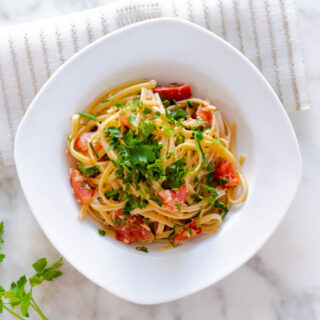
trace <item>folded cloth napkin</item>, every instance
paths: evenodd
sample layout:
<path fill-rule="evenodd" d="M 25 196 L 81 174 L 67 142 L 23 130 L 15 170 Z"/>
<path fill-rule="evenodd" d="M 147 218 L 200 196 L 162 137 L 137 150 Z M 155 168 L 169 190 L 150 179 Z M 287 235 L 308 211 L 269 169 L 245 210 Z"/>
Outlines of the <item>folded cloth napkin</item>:
<path fill-rule="evenodd" d="M 222 37 L 246 55 L 262 72 L 275 90 L 287 111 L 301 110 L 309 107 L 303 59 L 298 34 L 296 16 L 293 0 L 139 0 L 133 1 L 127 0 L 113 3 L 93 9 L 51 19 L 6 27 L 0 29 L 0 166 L 13 164 L 13 147 L 15 131 L 26 109 L 40 88 L 56 69 L 75 53 L 93 41 L 114 30 L 139 21 L 165 16 L 179 17 L 201 25 Z"/>

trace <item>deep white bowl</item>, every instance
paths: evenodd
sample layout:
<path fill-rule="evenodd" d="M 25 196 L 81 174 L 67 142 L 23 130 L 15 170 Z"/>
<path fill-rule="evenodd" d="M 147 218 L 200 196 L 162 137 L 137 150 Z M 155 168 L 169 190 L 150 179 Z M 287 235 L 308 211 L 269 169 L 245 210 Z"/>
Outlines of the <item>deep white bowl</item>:
<path fill-rule="evenodd" d="M 95 42 L 74 56 L 55 73 L 41 90 L 29 108 L 17 132 L 15 144 L 15 159 L 19 177 L 26 197 L 37 221 L 54 246 L 75 268 L 100 286 L 125 299 L 142 304 L 155 304 L 180 298 L 200 290 L 216 282 L 233 271 L 250 258 L 270 236 L 282 219 L 297 189 L 301 174 L 301 159 L 295 134 L 284 109 L 268 83 L 254 66 L 240 53 L 222 39 L 194 24 L 173 18 L 162 18 L 136 24 L 117 31 Z M 231 210 L 223 224 L 220 232 L 212 236 L 200 237 L 168 252 L 152 251 L 148 254 L 136 251 L 132 248 L 107 237 L 98 236 L 96 227 L 86 221 L 79 221 L 77 217 L 79 209 L 71 192 L 65 153 L 67 136 L 71 129 L 71 115 L 84 109 L 89 102 L 104 90 L 117 84 L 139 78 L 153 78 L 163 83 L 174 82 L 191 83 L 194 96 L 210 99 L 229 119 L 238 123 L 238 151 L 248 157 L 243 168 L 249 183 L 249 193 L 247 201 L 242 205 Z"/>

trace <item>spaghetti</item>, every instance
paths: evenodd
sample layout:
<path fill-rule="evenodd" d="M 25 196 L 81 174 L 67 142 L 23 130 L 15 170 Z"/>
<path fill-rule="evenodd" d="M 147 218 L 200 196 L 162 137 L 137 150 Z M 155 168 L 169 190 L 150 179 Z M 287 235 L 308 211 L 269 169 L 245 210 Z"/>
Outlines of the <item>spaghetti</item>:
<path fill-rule="evenodd" d="M 81 205 L 80 219 L 89 214 L 101 224 L 102 234 L 106 233 L 125 243 L 161 241 L 168 242 L 164 248 L 175 247 L 200 234 L 217 232 L 225 215 L 233 204 L 239 204 L 245 201 L 248 189 L 236 152 L 235 143 L 235 123 L 229 124 L 215 106 L 204 100 L 192 96 L 190 86 L 174 84 L 164 87 L 158 87 L 155 80 L 130 82 L 106 91 L 95 99 L 84 112 L 72 116 L 72 131 L 68 139 L 68 151 L 76 161 L 75 168 L 70 168 L 70 179 L 74 193 Z M 240 194 L 236 199 L 237 189 L 241 186 Z"/>

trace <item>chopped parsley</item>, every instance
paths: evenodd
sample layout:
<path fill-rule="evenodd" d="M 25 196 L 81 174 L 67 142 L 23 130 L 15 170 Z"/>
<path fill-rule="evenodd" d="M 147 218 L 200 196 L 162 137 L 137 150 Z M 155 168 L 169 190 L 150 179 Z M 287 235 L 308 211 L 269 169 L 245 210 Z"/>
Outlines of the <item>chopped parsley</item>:
<path fill-rule="evenodd" d="M 156 196 L 150 196 L 150 200 L 154 201 L 155 202 L 161 207 L 162 205 L 162 201 Z"/>
<path fill-rule="evenodd" d="M 185 177 L 189 171 L 189 170 L 185 168 L 186 164 L 186 162 L 185 157 L 183 157 L 176 161 L 170 166 L 166 168 L 166 180 L 162 183 L 162 187 L 165 189 L 173 189 L 177 188 L 185 183 Z"/>
<path fill-rule="evenodd" d="M 221 177 L 220 179 L 216 179 L 217 184 L 220 186 L 222 186 L 230 182 L 229 181 L 227 178 L 222 179 Z"/>
<path fill-rule="evenodd" d="M 185 136 L 184 135 L 180 133 L 176 138 L 176 142 L 178 145 L 184 143 L 185 141 Z"/>
<path fill-rule="evenodd" d="M 106 232 L 104 230 L 100 229 L 99 228 L 98 232 L 100 236 L 105 236 L 106 234 Z"/>
<path fill-rule="evenodd" d="M 118 189 L 116 190 L 112 188 L 111 190 L 104 191 L 106 192 L 104 193 L 107 198 L 110 198 L 115 201 L 119 201 L 120 191 L 123 189 Z"/>
<path fill-rule="evenodd" d="M 133 114 L 132 114 L 127 118 L 129 119 L 127 119 L 129 123 L 133 125 L 135 127 L 139 126 L 138 125 L 137 117 Z"/>
<path fill-rule="evenodd" d="M 193 130 L 193 136 L 195 139 L 196 144 L 197 148 L 199 151 L 201 155 L 203 161 L 206 162 L 207 162 L 207 160 L 205 156 L 202 148 L 200 142 L 203 138 L 203 135 L 201 131 L 199 130 Z"/>
<path fill-rule="evenodd" d="M 152 112 L 152 110 L 148 108 L 146 108 L 143 110 L 143 114 L 146 115 Z"/>
<path fill-rule="evenodd" d="M 191 108 L 195 108 L 195 107 L 192 101 L 188 100 L 186 100 L 187 102 L 188 107 Z"/>
<path fill-rule="evenodd" d="M 135 248 L 137 249 L 135 250 L 140 251 L 147 253 L 149 252 L 147 246 L 146 248 L 143 244 L 143 246 L 139 246 Z"/>
<path fill-rule="evenodd" d="M 126 105 L 118 103 L 111 99 L 110 101 L 110 99 L 106 99 L 106 100 L 101 101 L 102 103 L 111 102 L 116 108 L 121 109 L 126 107 Z"/>
<path fill-rule="evenodd" d="M 225 144 L 217 138 L 213 138 L 213 145 L 221 145 L 225 147 Z"/>
<path fill-rule="evenodd" d="M 83 117 L 85 117 L 91 120 L 96 121 L 97 121 L 97 118 L 94 116 L 90 114 L 82 112 L 79 112 L 78 114 Z"/>
<path fill-rule="evenodd" d="M 80 163 L 79 161 L 78 166 L 78 167 L 81 173 L 87 176 L 94 177 L 98 174 L 100 173 L 100 166 L 96 165 L 97 166 L 93 166 L 86 168 L 81 161 Z"/>
<path fill-rule="evenodd" d="M 99 156 L 93 146 L 91 142 L 89 144 L 91 149 L 92 149 L 93 152 L 96 158 L 99 159 Z"/>
<path fill-rule="evenodd" d="M 186 111 L 183 109 L 175 109 L 177 110 L 172 110 L 171 112 L 171 116 L 176 120 L 181 120 L 179 119 L 186 120 L 188 115 L 187 111 Z"/>
<path fill-rule="evenodd" d="M 137 208 L 141 208 L 141 209 L 146 207 L 147 205 L 147 203 L 141 200 L 137 197 L 134 196 L 130 194 L 126 197 L 128 197 L 128 200 L 125 205 L 122 212 L 123 215 L 130 215 L 131 211 L 132 211 Z"/>
<path fill-rule="evenodd" d="M 216 202 L 214 205 L 214 207 L 222 209 L 226 214 L 228 211 L 228 207 L 224 204 L 226 203 L 220 202 Z"/>

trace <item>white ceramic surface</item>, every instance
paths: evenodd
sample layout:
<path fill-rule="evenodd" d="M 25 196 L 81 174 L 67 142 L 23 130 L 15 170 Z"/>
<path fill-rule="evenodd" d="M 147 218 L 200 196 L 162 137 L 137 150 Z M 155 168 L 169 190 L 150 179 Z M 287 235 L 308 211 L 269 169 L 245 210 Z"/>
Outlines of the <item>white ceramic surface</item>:
<path fill-rule="evenodd" d="M 133 302 L 151 304 L 173 300 L 195 292 L 212 284 L 224 277 L 249 259 L 262 245 L 276 228 L 288 208 L 298 186 L 301 172 L 301 160 L 295 135 L 287 116 L 271 88 L 249 61 L 224 41 L 199 27 L 183 21 L 171 19 L 158 19 L 125 28 L 94 43 L 63 65 L 41 90 L 30 107 L 21 124 L 16 137 L 15 157 L 18 173 L 25 195 L 34 214 L 40 225 L 53 244 L 70 263 L 87 277 L 111 292 Z M 98 94 L 106 88 L 125 81 L 141 77 L 154 78 L 163 82 L 187 82 L 193 85 L 195 95 L 210 99 L 223 111 L 229 120 L 235 120 L 238 124 L 238 151 L 248 156 L 244 168 L 250 187 L 249 197 L 244 205 L 232 211 L 217 235 L 196 240 L 169 252 L 152 251 L 147 256 L 111 239 L 99 237 L 95 228 L 89 223 L 77 220 L 78 208 L 70 190 L 67 166 L 64 155 L 66 138 L 70 128 L 70 116 L 83 108 Z M 137 45 L 145 40 L 150 38 L 148 46 Z"/>

